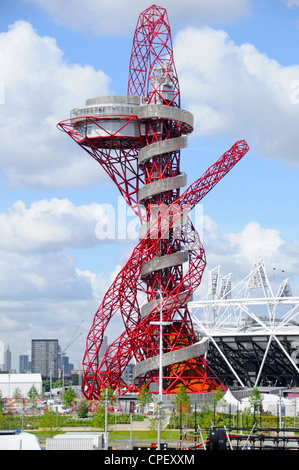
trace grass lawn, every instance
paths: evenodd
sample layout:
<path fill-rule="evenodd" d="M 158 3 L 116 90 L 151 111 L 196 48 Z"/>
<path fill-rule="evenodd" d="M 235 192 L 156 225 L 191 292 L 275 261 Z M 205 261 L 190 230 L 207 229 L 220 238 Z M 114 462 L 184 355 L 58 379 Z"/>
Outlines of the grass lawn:
<path fill-rule="evenodd" d="M 133 430 L 132 435 L 133 439 L 148 440 L 153 440 L 153 441 L 157 440 L 157 431 L 153 430 Z M 111 430 L 113 431 L 109 431 L 109 439 L 114 440 L 125 440 L 130 438 L 130 431 L 115 431 Z M 180 435 L 179 430 L 169 431 L 171 430 L 161 431 L 161 439 L 168 440 L 178 440 Z"/>
<path fill-rule="evenodd" d="M 146 441 L 157 442 L 157 431 L 153 430 L 133 430 L 132 433 L 133 440 Z M 123 430 L 119 431 L 109 430 L 109 441 L 115 441 L 130 440 L 130 430 Z M 44 445 L 47 438 L 53 437 L 54 434 L 62 433 L 66 432 L 62 428 L 57 432 L 51 435 L 51 432 L 48 430 L 43 430 L 29 431 L 36 435 L 42 445 Z M 179 430 L 166 430 L 161 432 L 161 441 L 178 441 L 180 433 Z M 104 432 L 101 430 L 91 428 L 87 428 L 85 432 Z M 76 432 L 76 429 L 74 428 L 73 432 Z"/>

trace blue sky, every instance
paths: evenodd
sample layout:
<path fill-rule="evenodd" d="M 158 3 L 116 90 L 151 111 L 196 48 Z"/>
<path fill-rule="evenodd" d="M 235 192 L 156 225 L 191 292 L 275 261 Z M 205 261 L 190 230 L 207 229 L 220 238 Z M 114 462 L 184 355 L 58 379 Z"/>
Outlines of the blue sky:
<path fill-rule="evenodd" d="M 86 334 L 102 297 L 117 272 L 129 257 L 136 240 L 100 240 L 95 236 L 98 220 L 105 216 L 103 204 L 118 208 L 118 191 L 93 160 L 55 127 L 58 122 L 68 118 L 70 108 L 83 106 L 86 99 L 95 95 L 126 94 L 129 61 L 133 35 L 139 13 L 151 4 L 145 1 L 94 0 L 84 4 L 75 0 L 64 2 L 45 0 L 0 0 L 0 84 L 5 93 L 1 103 L 0 194 L 0 341 L 12 350 L 16 369 L 18 354 L 30 354 L 31 338 L 58 338 L 64 348 L 83 318 L 82 337 L 67 351 L 77 368 L 81 360 Z M 270 276 L 274 267 L 290 277 L 294 292 L 298 293 L 299 275 L 298 198 L 299 159 L 298 148 L 299 110 L 299 0 L 187 0 L 183 3 L 176 0 L 166 0 L 159 5 L 167 9 L 172 31 L 175 59 L 181 85 L 182 107 L 194 113 L 195 129 L 181 155 L 181 168 L 188 173 L 188 185 L 196 179 L 237 140 L 246 138 L 251 151 L 204 200 L 202 207 L 203 219 L 198 221 L 208 261 L 207 271 L 220 264 L 224 274 L 231 272 L 237 281 L 245 276 L 256 259 L 264 257 Z M 134 218 L 128 212 L 127 222 Z"/>

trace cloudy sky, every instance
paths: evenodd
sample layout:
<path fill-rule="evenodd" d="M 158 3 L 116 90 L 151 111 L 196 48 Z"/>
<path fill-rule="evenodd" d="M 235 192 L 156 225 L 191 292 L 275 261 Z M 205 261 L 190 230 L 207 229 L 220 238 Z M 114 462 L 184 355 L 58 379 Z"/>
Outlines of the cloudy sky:
<path fill-rule="evenodd" d="M 84 106 L 85 99 L 97 95 L 126 94 L 129 61 L 133 35 L 139 13 L 151 4 L 144 0 L 90 0 L 86 3 L 75 0 L 0 0 L 0 184 L 0 341 L 13 352 L 13 367 L 18 368 L 18 355 L 30 354 L 31 338 L 58 338 L 63 350 L 79 326 L 81 335 L 67 350 L 72 362 L 79 368 L 85 345 L 85 338 L 101 298 L 119 270 L 129 257 L 136 240 L 136 221 L 119 199 L 116 189 L 96 163 L 55 126 L 68 117 L 71 108 Z M 207 271 L 221 264 L 223 275 L 232 272 L 236 281 L 244 277 L 255 260 L 264 258 L 270 280 L 278 282 L 284 274 L 290 278 L 294 293 L 299 293 L 299 238 L 298 234 L 299 126 L 299 0 L 164 0 L 160 5 L 166 8 L 171 23 L 176 65 L 180 81 L 182 107 L 194 113 L 196 127 L 181 155 L 181 168 L 188 173 L 188 185 L 196 179 L 237 140 L 246 139 L 251 151 L 203 201 L 198 222 L 202 234 L 208 262 Z M 114 241 L 101 238 L 101 221 L 114 221 L 116 226 Z"/>

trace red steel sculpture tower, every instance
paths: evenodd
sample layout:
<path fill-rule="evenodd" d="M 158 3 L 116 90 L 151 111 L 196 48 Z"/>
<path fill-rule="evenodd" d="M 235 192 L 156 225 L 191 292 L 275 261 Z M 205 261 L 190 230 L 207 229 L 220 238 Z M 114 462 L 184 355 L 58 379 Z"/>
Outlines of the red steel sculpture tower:
<path fill-rule="evenodd" d="M 181 194 L 181 190 L 186 184 L 186 174 L 180 170 L 180 149 L 187 147 L 187 136 L 193 129 L 193 115 L 180 108 L 180 89 L 174 61 L 171 34 L 166 9 L 153 5 L 140 14 L 134 36 L 129 69 L 127 96 L 99 96 L 87 100 L 84 108 L 72 109 L 70 119 L 59 123 L 58 127 L 65 132 L 98 162 L 111 178 L 127 202 L 140 219 L 139 241 L 127 263 L 118 274 L 105 295 L 96 313 L 86 341 L 86 349 L 83 361 L 83 392 L 87 398 L 96 400 L 104 387 L 110 385 L 120 394 L 138 391 L 144 383 L 153 393 L 158 393 L 160 328 L 156 323 L 163 317 L 162 342 L 163 394 L 175 394 L 183 383 L 187 392 L 194 393 L 213 391 L 222 384 L 204 360 L 207 341 L 196 337 L 187 304 L 201 281 L 206 262 L 204 248 L 187 214 L 230 170 L 249 151 L 246 141 L 238 141 L 226 152 L 197 180 Z M 106 329 L 111 319 L 119 311 L 125 330 L 109 347 L 104 357 L 100 359 L 99 352 Z M 134 385 L 128 385 L 122 377 L 124 370 L 131 360 L 135 360 Z"/>

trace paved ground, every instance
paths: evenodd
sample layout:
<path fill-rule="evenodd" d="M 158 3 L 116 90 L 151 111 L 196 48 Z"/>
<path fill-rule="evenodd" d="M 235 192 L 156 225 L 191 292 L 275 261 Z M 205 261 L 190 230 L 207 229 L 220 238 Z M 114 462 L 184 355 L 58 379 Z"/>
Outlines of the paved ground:
<path fill-rule="evenodd" d="M 150 428 L 150 419 L 146 419 L 142 421 L 132 421 L 132 429 L 133 431 L 138 430 L 149 430 Z M 64 427 L 61 429 L 65 432 L 71 431 L 76 432 L 81 432 L 86 431 L 86 429 L 94 431 L 98 431 L 98 429 L 97 428 L 93 428 L 81 426 L 82 427 Z M 128 424 L 109 424 L 108 427 L 109 430 L 115 430 L 119 431 L 124 430 L 131 430 L 131 426 L 129 422 Z M 102 428 L 99 430 L 102 432 Z"/>
<path fill-rule="evenodd" d="M 150 428 L 150 420 L 148 419 L 146 419 L 142 421 L 132 421 L 132 428 L 133 432 L 135 430 L 149 430 Z M 121 431 L 119 430 L 130 430 L 131 428 L 131 427 L 130 423 L 126 424 L 123 424 L 109 425 L 109 429 Z"/>

